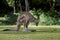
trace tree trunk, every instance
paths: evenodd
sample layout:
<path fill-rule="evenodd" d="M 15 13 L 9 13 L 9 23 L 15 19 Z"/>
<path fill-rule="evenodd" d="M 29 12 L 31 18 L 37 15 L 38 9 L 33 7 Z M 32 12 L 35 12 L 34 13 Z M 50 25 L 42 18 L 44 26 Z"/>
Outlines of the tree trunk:
<path fill-rule="evenodd" d="M 22 12 L 22 8 L 20 0 L 19 1 L 20 13 Z"/>
<path fill-rule="evenodd" d="M 14 13 L 16 13 L 16 0 L 14 0 Z"/>
<path fill-rule="evenodd" d="M 55 2 L 57 0 L 52 0 L 51 10 L 54 10 Z"/>
<path fill-rule="evenodd" d="M 29 5 L 28 0 L 25 0 L 25 5 L 26 7 L 25 9 L 28 13 L 29 9 Z"/>

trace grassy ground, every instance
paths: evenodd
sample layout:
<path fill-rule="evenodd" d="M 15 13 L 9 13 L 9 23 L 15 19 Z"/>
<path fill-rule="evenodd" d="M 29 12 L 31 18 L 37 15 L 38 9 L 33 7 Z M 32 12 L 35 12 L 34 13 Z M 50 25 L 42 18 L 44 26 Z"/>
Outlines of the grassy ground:
<path fill-rule="evenodd" d="M 36 32 L 29 32 L 27 33 L 22 31 L 23 29 L 23 27 L 21 27 L 20 31 L 16 32 L 18 31 L 1 31 L 4 29 L 15 29 L 16 27 L 15 26 L 17 25 L 3 25 L 1 26 L 0 27 L 0 40 L 60 40 L 60 26 L 56 25 L 57 26 L 53 25 L 55 26 L 37 26 L 37 27 L 33 25 L 29 25 L 29 29 L 36 29 Z"/>

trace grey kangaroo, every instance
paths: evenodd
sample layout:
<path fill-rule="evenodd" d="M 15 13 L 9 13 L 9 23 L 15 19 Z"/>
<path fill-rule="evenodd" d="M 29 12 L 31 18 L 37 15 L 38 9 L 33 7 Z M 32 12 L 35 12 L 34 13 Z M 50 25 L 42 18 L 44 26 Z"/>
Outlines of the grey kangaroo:
<path fill-rule="evenodd" d="M 28 27 L 28 26 L 30 22 L 34 22 L 36 25 L 37 27 L 39 22 L 39 21 L 40 20 L 34 17 L 28 12 L 25 11 L 21 13 L 22 14 L 18 16 L 17 23 L 17 30 L 18 32 L 22 24 L 24 25 L 24 30 L 25 32 L 29 32 Z"/>

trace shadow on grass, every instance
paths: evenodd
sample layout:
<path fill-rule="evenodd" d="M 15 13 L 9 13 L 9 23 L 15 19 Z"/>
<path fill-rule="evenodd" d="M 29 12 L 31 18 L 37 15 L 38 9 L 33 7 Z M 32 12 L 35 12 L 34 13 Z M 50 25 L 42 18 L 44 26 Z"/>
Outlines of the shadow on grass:
<path fill-rule="evenodd" d="M 0 30 L 0 34 L 35 34 L 35 33 L 60 33 L 60 28 L 46 28 L 46 29 L 42 28 L 41 29 L 36 29 L 36 31 L 33 32 L 24 32 L 22 31 L 23 30 L 23 28 L 20 29 L 19 31 L 14 30 L 14 27 L 13 28 L 11 26 L 10 29 L 9 28 L 2 28 L 3 30 Z M 12 28 L 12 30 L 10 30 Z M 3 29 L 6 29 L 6 30 Z M 6 31 L 7 30 L 7 31 Z"/>

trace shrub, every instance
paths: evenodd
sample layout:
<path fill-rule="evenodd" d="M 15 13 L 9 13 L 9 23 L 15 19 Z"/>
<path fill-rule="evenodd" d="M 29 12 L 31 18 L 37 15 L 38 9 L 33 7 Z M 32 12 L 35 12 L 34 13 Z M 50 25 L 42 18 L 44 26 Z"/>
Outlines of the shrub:
<path fill-rule="evenodd" d="M 6 20 L 6 22 L 4 23 L 9 24 L 16 24 L 17 19 L 17 15 L 16 15 L 12 13 L 9 14 L 4 16 Z"/>
<path fill-rule="evenodd" d="M 41 14 L 40 19 L 40 24 L 45 25 L 56 25 L 58 22 L 56 18 L 44 15 L 45 14 Z"/>

